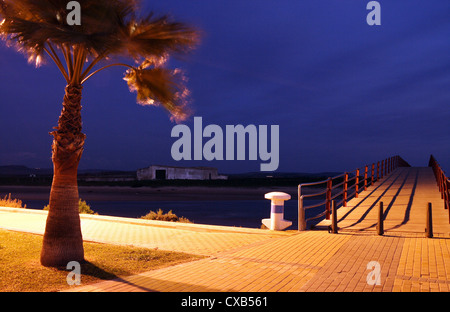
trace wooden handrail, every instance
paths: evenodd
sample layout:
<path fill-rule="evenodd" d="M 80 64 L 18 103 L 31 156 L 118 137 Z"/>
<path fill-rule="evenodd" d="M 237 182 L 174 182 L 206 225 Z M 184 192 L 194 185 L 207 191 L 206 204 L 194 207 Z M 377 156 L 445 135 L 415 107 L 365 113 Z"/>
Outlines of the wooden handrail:
<path fill-rule="evenodd" d="M 449 178 L 442 169 L 441 167 L 433 155 L 430 155 L 429 165 L 433 170 L 441 196 L 441 197 L 444 201 L 444 208 L 448 210 L 449 210 L 449 224 L 450 222 L 450 180 Z"/>
<path fill-rule="evenodd" d="M 399 156 L 394 156 L 371 164 L 371 173 L 369 177 L 369 165 L 365 165 L 362 170 L 359 168 L 349 172 L 345 172 L 341 174 L 318 182 L 306 183 L 298 185 L 298 231 L 306 230 L 306 222 L 324 216 L 327 220 L 330 219 L 332 202 L 337 197 L 342 196 L 342 200 L 335 205 L 337 206 L 341 204 L 345 207 L 348 201 L 353 197 L 358 197 L 361 188 L 366 191 L 369 184 L 372 185 L 388 175 L 398 167 L 410 167 L 410 165 Z M 323 212 L 311 218 L 305 219 L 305 210 L 317 207 L 320 206 L 326 206 Z M 319 192 L 311 194 L 302 194 L 302 188 L 306 186 L 319 186 L 322 185 L 326 188 Z M 304 199 L 314 197 L 322 196 L 325 195 L 325 200 L 319 204 L 315 204 L 307 206 L 304 205 Z M 342 190 L 337 192 L 334 190 L 342 186 Z M 348 193 L 351 188 L 355 188 L 354 192 Z M 364 172 L 364 176 L 360 176 L 360 172 Z M 343 181 L 335 183 L 338 179 Z M 375 166 L 378 167 L 375 174 Z M 354 175 L 355 175 L 349 178 L 349 174 Z M 355 180 L 352 185 L 348 185 Z"/>

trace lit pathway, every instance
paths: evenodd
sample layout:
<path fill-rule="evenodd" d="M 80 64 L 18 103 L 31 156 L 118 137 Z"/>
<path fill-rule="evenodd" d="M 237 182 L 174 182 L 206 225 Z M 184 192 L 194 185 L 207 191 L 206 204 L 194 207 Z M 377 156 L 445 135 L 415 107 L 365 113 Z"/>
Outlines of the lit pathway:
<path fill-rule="evenodd" d="M 208 256 L 227 250 L 257 242 L 268 240 L 274 237 L 281 237 L 290 235 L 286 232 L 273 232 L 257 229 L 190 224 L 157 221 L 115 217 L 90 215 L 80 215 L 82 232 L 84 241 L 116 244 L 121 245 L 131 245 L 149 248 L 157 248 L 163 250 L 175 251 Z M 0 228 L 43 235 L 45 227 L 47 212 L 42 210 L 6 208 L 0 207 Z"/>

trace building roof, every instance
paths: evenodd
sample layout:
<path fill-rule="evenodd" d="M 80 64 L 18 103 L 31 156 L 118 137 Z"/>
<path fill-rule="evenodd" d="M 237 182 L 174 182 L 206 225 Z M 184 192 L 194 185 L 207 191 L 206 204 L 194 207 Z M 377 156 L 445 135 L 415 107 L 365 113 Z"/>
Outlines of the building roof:
<path fill-rule="evenodd" d="M 205 170 L 218 170 L 217 168 L 213 167 L 185 167 L 177 166 L 159 165 L 151 165 L 151 166 L 144 168 L 139 169 L 137 170 L 147 169 L 153 167 L 171 168 L 178 169 L 188 169 Z"/>

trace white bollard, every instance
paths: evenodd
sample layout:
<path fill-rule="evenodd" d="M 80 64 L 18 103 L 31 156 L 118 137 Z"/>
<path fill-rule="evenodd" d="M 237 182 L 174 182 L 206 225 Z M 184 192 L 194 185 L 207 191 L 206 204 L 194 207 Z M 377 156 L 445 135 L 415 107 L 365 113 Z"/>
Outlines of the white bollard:
<path fill-rule="evenodd" d="M 281 192 L 271 192 L 265 194 L 265 198 L 271 200 L 271 217 L 268 219 L 263 219 L 262 222 L 265 226 L 271 230 L 283 230 L 292 225 L 292 221 L 284 220 L 284 201 L 291 199 L 291 197 L 289 194 Z"/>

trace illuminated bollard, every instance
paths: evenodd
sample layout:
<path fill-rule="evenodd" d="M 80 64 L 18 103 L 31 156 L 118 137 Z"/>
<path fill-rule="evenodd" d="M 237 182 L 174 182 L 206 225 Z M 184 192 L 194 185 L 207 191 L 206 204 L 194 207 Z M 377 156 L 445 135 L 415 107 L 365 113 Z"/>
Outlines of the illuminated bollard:
<path fill-rule="evenodd" d="M 265 198 L 271 200 L 271 215 L 269 219 L 263 219 L 262 222 L 265 226 L 271 230 L 283 230 L 292 225 L 292 221 L 284 220 L 284 201 L 291 199 L 291 197 L 289 194 L 281 192 L 271 192 L 265 194 Z"/>

